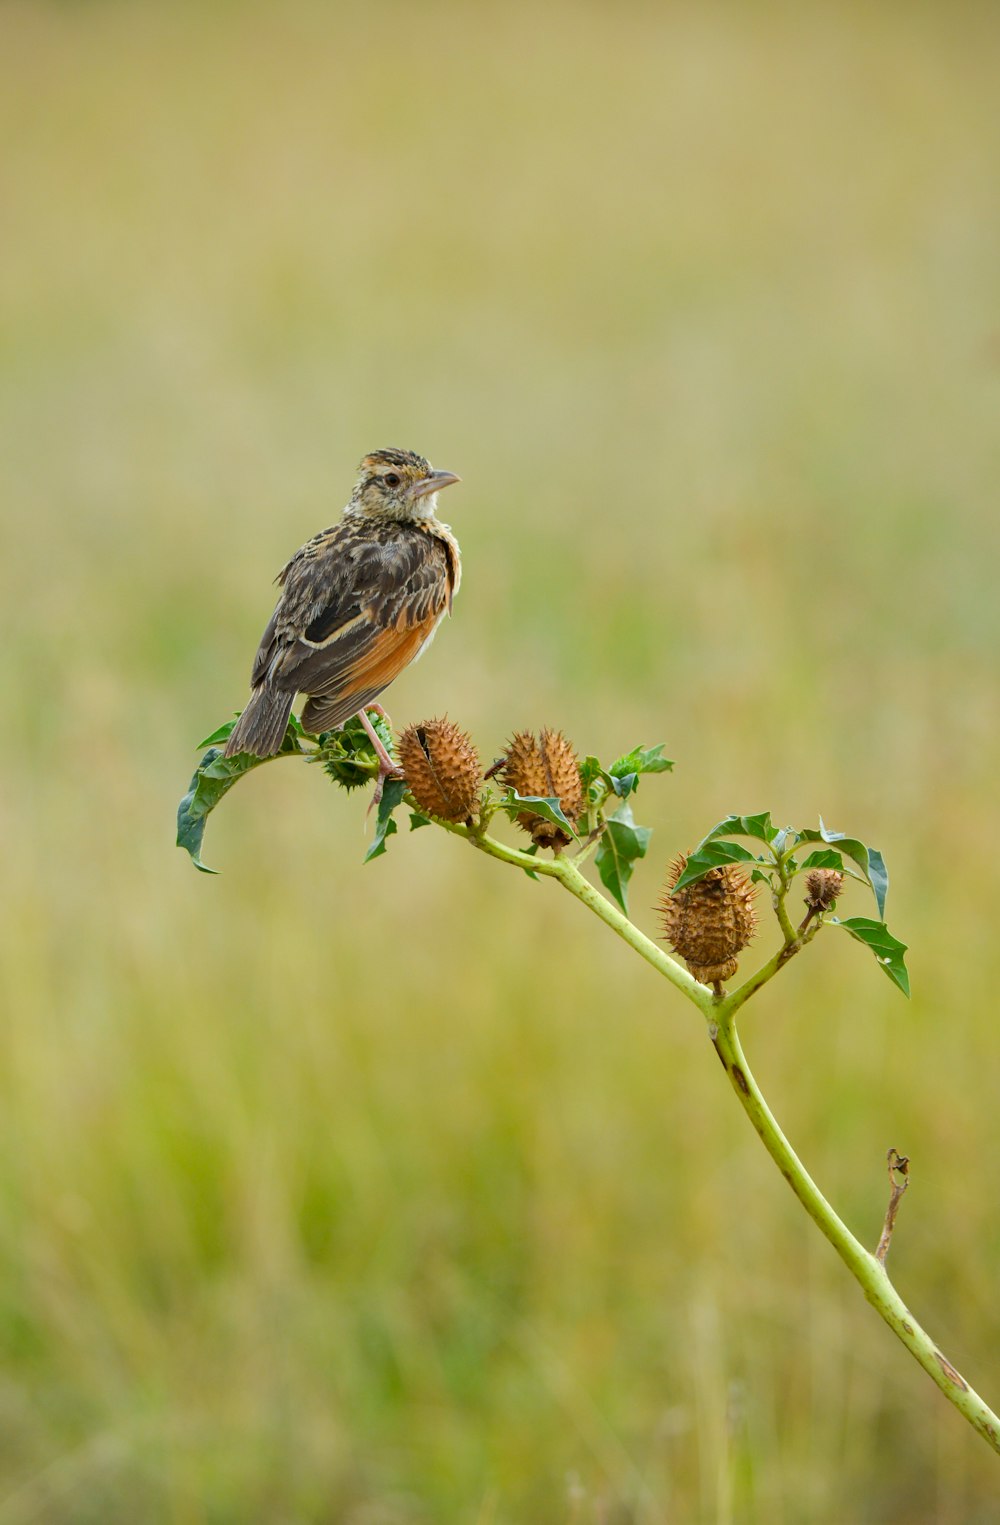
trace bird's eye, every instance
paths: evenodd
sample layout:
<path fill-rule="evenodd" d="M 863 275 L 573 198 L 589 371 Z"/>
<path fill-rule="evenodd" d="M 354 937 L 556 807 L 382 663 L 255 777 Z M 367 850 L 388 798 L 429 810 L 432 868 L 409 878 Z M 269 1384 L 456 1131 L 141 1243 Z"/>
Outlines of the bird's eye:
<path fill-rule="evenodd" d="M 383 479 L 384 483 L 391 488 L 396 488 L 400 485 L 401 479 L 399 475 L 395 473 L 387 473 Z"/>

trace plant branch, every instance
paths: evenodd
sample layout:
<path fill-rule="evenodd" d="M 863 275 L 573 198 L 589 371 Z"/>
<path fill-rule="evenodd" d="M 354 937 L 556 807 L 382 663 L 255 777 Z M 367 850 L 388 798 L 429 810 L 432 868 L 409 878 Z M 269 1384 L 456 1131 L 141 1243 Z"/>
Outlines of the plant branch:
<path fill-rule="evenodd" d="M 713 1009 L 713 993 L 696 980 L 687 970 L 644 934 L 615 906 L 594 888 L 577 867 L 576 860 L 561 855 L 550 859 L 543 859 L 509 847 L 473 826 L 435 820 L 452 834 L 462 837 L 482 852 L 507 863 L 543 877 L 555 878 L 615 932 L 624 941 L 687 997 L 708 1017 Z"/>
<path fill-rule="evenodd" d="M 996 1452 L 1000 1453 L 1000 1420 L 947 1359 L 914 1318 L 891 1283 L 880 1259 L 866 1250 L 843 1223 L 804 1168 L 769 1109 L 746 1062 L 732 1016 L 732 997 L 720 1007 L 713 1042 L 735 1091 L 754 1128 L 797 1198 L 859 1283 L 867 1299 L 954 1406 Z"/>
<path fill-rule="evenodd" d="M 571 859 L 538 860 L 471 828 L 444 823 L 453 833 L 467 837 L 478 849 L 513 865 L 556 879 L 635 951 L 693 1002 L 708 1020 L 710 1036 L 737 1095 L 762 1142 L 800 1202 L 858 1282 L 865 1296 L 951 1403 L 996 1452 L 1000 1453 L 1000 1419 L 947 1359 L 900 1298 L 884 1267 L 884 1251 L 871 1254 L 852 1234 L 806 1171 L 767 1105 L 742 1051 L 734 1020 L 736 1011 L 816 934 L 823 922 L 817 921 L 796 931 L 784 914 L 790 936 L 774 956 L 734 992 L 720 1000 L 645 935 L 587 881 Z M 898 1186 L 895 1181 L 882 1239 L 890 1232 L 905 1184 Z M 899 1169 L 899 1159 L 889 1161 Z M 778 902 L 784 912 L 784 896 Z"/>
<path fill-rule="evenodd" d="M 710 1017 L 714 1000 L 712 993 L 707 987 L 699 983 L 687 970 L 644 934 L 614 905 L 594 888 L 578 869 L 574 860 L 558 857 L 551 866 L 564 887 L 601 919 L 636 952 L 693 1002 L 706 1017 Z"/>
<path fill-rule="evenodd" d="M 788 874 L 785 855 L 777 859 L 777 867 L 779 878 L 779 888 L 774 894 L 774 910 L 780 926 L 786 947 L 796 942 L 796 933 L 789 917 L 785 902 L 791 883 L 791 879 Z"/>
<path fill-rule="evenodd" d="M 823 920 L 808 913 L 798 929 L 794 929 L 784 904 L 791 884 L 783 860 L 778 861 L 780 882 L 773 904 L 782 932 L 783 946 L 759 969 L 729 995 L 711 991 L 645 935 L 586 879 L 573 859 L 561 855 L 545 860 L 507 846 L 487 834 L 484 824 L 440 822 L 436 822 L 489 856 L 542 877 L 554 878 L 695 1005 L 706 1019 L 713 1044 L 742 1106 L 772 1159 L 799 1201 L 862 1288 L 866 1298 L 961 1415 L 1000 1455 L 1000 1420 L 949 1361 L 911 1314 L 889 1279 L 884 1263 L 901 1197 L 907 1186 L 906 1160 L 891 1150 L 888 1157 L 891 1195 L 879 1246 L 873 1255 L 851 1233 L 801 1163 L 770 1110 L 747 1063 L 735 1026 L 735 1012 L 820 930 Z"/>

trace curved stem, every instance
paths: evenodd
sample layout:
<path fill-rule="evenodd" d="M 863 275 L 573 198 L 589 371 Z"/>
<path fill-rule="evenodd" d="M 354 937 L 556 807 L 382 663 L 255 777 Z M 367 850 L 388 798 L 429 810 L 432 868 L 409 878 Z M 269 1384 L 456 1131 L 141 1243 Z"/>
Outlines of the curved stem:
<path fill-rule="evenodd" d="M 735 1013 L 813 934 L 796 933 L 785 912 L 783 895 L 779 897 L 779 918 L 786 941 L 781 949 L 740 987 L 720 1000 L 637 928 L 580 873 L 573 860 L 562 857 L 544 861 L 507 846 L 473 827 L 440 821 L 440 825 L 471 842 L 478 849 L 513 866 L 556 879 L 623 940 L 696 1005 L 708 1021 L 710 1037 L 745 1112 L 793 1192 L 860 1285 L 864 1295 L 948 1399 L 994 1450 L 1000 1454 L 1000 1419 L 945 1356 L 913 1316 L 890 1281 L 883 1263 L 854 1237 L 806 1171 L 771 1112 L 746 1061 L 735 1026 Z"/>
<path fill-rule="evenodd" d="M 780 887 L 774 898 L 774 908 L 782 933 L 786 947 L 790 946 L 795 942 L 796 933 L 789 917 L 785 901 L 791 884 L 787 869 L 786 856 L 784 855 L 778 859 L 777 865 Z"/>
<path fill-rule="evenodd" d="M 638 929 L 622 912 L 593 887 L 580 871 L 575 860 L 560 856 L 550 859 L 542 859 L 506 846 L 485 832 L 466 825 L 437 820 L 438 824 L 454 834 L 464 838 L 481 851 L 504 862 L 544 877 L 556 878 L 633 949 L 693 1002 L 707 1018 L 713 1009 L 714 999 L 712 992 Z"/>
<path fill-rule="evenodd" d="M 681 991 L 708 1017 L 713 1007 L 713 993 L 698 981 L 675 960 L 648 938 L 614 905 L 596 890 L 580 872 L 573 860 L 559 858 L 552 866 L 563 885 L 601 919 L 635 951 Z"/>
<path fill-rule="evenodd" d="M 713 1042 L 743 1108 L 778 1168 L 807 1212 L 855 1277 L 871 1304 L 950 1401 L 996 1452 L 1000 1453 L 1000 1420 L 942 1353 L 899 1297 L 880 1261 L 856 1239 L 836 1213 L 803 1166 L 770 1111 L 746 1062 L 730 1009 L 724 1001 L 714 1025 Z"/>

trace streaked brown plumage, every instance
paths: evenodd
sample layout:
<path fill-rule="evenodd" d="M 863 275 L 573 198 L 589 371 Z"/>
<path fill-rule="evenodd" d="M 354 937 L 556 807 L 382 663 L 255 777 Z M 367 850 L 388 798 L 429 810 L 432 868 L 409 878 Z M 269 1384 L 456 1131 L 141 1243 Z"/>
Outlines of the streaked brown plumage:
<path fill-rule="evenodd" d="M 436 519 L 436 492 L 460 479 L 450 472 L 433 471 L 426 459 L 410 451 L 383 448 L 366 456 L 342 519 L 304 544 L 277 576 L 283 590 L 262 638 L 252 669 L 252 695 L 226 745 L 226 757 L 248 752 L 263 757 L 279 751 L 296 692 L 309 696 L 300 718 L 310 734 L 335 728 L 368 705 L 426 647 L 458 589 L 461 571 L 459 547 L 449 528 Z M 382 756 L 383 772 L 392 761 Z"/>

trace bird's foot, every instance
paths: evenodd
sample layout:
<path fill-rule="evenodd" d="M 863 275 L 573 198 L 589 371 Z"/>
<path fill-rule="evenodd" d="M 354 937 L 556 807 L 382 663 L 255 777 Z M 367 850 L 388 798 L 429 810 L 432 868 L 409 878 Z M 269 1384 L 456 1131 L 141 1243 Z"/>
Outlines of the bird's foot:
<path fill-rule="evenodd" d="M 369 719 L 365 710 L 360 710 L 358 716 L 371 741 L 379 763 L 379 769 L 371 802 L 369 806 L 369 811 L 381 802 L 385 781 L 390 778 L 400 778 L 404 776 L 398 765 L 386 749 Z M 374 709 L 385 719 L 385 713 L 379 705 L 371 704 L 366 708 Z"/>
<path fill-rule="evenodd" d="M 369 806 L 368 813 L 381 802 L 385 783 L 387 779 L 400 779 L 404 777 L 402 770 L 395 764 L 386 769 L 380 762 L 379 772 L 376 779 L 372 799 Z"/>

